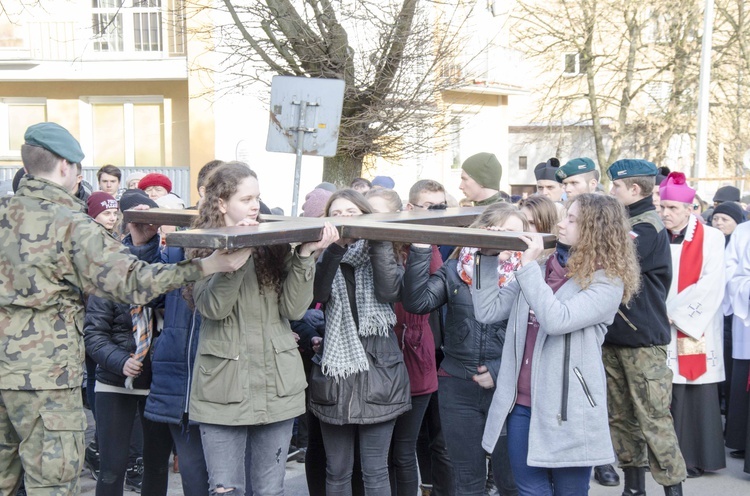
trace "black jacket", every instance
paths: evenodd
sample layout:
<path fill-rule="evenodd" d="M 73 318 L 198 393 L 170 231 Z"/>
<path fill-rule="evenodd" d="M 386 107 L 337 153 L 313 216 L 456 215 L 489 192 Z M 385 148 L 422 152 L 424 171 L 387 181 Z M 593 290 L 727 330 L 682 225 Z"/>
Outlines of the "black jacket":
<path fill-rule="evenodd" d="M 469 286 L 459 278 L 456 259 L 450 259 L 433 275 L 429 274 L 431 250 L 412 246 L 403 281 L 402 303 L 406 311 L 417 314 L 426 314 L 447 303 L 442 350 L 445 356 L 440 367 L 451 376 L 469 380 L 476 374 L 478 365 L 486 365 L 496 384 L 504 341 L 507 321 L 488 324 L 482 324 L 475 319 L 471 294 Z"/>
<path fill-rule="evenodd" d="M 666 301 L 672 278 L 672 265 L 669 236 L 655 210 L 651 196 L 627 206 L 640 264 L 642 280 L 640 292 L 636 295 L 628 307 L 621 305 L 616 316 L 605 337 L 605 345 L 625 346 L 634 348 L 668 344 L 671 338 L 669 321 L 667 316 Z"/>
<path fill-rule="evenodd" d="M 373 424 L 390 420 L 411 409 L 409 378 L 395 334 L 392 329 L 387 337 L 377 336 L 359 337 L 368 359 L 369 371 L 351 374 L 345 379 L 335 380 L 323 374 L 318 360 L 314 359 L 309 381 L 309 409 L 322 421 L 333 425 L 352 424 Z M 389 304 L 400 300 L 402 269 L 395 259 L 391 243 L 369 241 L 369 248 L 373 272 L 375 296 L 381 302 Z M 331 244 L 319 258 L 315 274 L 314 301 L 324 303 L 328 301 L 334 276 L 340 267 L 346 282 L 353 317 L 358 323 L 353 267 L 340 262 L 347 250 L 336 244 Z"/>
<path fill-rule="evenodd" d="M 122 372 L 125 363 L 136 350 L 129 304 L 118 304 L 96 296 L 89 296 L 87 304 L 84 325 L 84 338 L 86 351 L 97 364 L 96 373 L 96 380 L 104 384 L 115 386 L 124 387 L 125 377 Z M 129 235 L 122 242 L 130 249 L 131 253 L 140 259 L 151 263 L 160 261 L 159 244 L 159 236 L 155 235 L 146 245 L 133 246 Z M 133 382 L 134 389 L 149 389 L 151 381 L 151 362 L 149 353 L 145 358 L 142 372 Z M 156 337 L 152 336 L 152 347 Z"/>

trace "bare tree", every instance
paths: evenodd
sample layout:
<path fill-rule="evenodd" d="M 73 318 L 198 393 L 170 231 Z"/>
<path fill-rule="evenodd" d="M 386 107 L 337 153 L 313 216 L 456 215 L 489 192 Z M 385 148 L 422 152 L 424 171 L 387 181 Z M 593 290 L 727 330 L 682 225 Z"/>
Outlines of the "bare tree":
<path fill-rule="evenodd" d="M 743 161 L 744 156 L 750 148 L 750 9 L 745 0 L 717 0 L 715 7 L 716 11 L 714 38 L 714 49 L 716 53 L 713 64 L 713 78 L 711 114 L 712 130 L 709 151 L 717 162 L 721 158 L 730 164 L 728 175 L 744 177 L 746 173 Z"/>
<path fill-rule="evenodd" d="M 518 23 L 523 26 L 515 31 L 523 32 L 528 55 L 537 62 L 552 82 L 539 103 L 539 115 L 560 122 L 584 123 L 589 126 L 597 160 L 603 170 L 625 151 L 638 150 L 644 157 L 660 162 L 664 159 L 672 136 L 694 131 L 694 119 L 689 119 L 695 104 L 700 46 L 700 40 L 697 35 L 701 14 L 695 0 L 670 0 L 657 4 L 643 0 L 612 1 L 608 0 L 563 0 L 542 5 L 533 0 L 519 1 Z M 566 57 L 575 57 L 576 65 L 561 70 L 561 53 L 567 53 Z"/>
<path fill-rule="evenodd" d="M 369 156 L 380 156 L 392 161 L 437 149 L 447 144 L 448 135 L 454 130 L 441 102 L 441 91 L 458 86 L 463 82 L 445 71 L 462 47 L 461 26 L 476 2 L 434 2 L 425 0 L 265 0 L 248 2 L 222 0 L 219 6 L 228 22 L 220 25 L 216 52 L 224 55 L 221 66 L 224 89 L 239 91 L 245 86 L 260 81 L 268 83 L 273 74 L 342 79 L 346 84 L 338 151 L 335 157 L 324 159 L 324 180 L 345 184 L 362 173 L 363 159 Z"/>

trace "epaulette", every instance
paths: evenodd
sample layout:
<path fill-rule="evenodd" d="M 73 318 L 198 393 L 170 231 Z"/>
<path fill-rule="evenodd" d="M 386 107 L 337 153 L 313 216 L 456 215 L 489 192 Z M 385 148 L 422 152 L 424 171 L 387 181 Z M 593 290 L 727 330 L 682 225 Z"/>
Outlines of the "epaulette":
<path fill-rule="evenodd" d="M 663 223 L 657 212 L 654 210 L 650 210 L 629 218 L 629 220 L 631 227 L 637 224 L 642 223 L 646 223 L 651 225 L 655 228 L 657 232 L 661 232 L 665 228 Z"/>

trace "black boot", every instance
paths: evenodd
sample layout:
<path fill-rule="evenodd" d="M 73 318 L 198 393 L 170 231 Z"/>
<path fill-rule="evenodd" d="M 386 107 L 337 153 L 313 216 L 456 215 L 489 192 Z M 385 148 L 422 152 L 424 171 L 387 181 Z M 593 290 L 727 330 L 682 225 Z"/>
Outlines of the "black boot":
<path fill-rule="evenodd" d="M 683 495 L 681 483 L 671 486 L 664 486 L 664 491 L 666 496 L 681 496 Z"/>
<path fill-rule="evenodd" d="M 594 477 L 596 481 L 600 484 L 604 486 L 615 486 L 619 485 L 620 480 L 618 475 L 613 466 L 608 464 L 594 467 Z"/>
<path fill-rule="evenodd" d="M 621 496 L 646 496 L 645 485 L 645 468 L 641 467 L 627 467 L 623 469 L 624 473 L 624 490 Z"/>

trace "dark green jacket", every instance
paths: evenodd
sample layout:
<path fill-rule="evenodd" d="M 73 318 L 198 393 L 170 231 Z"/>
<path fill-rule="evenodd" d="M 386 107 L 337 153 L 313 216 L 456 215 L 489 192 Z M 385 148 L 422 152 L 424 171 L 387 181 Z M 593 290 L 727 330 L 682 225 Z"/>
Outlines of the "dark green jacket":
<path fill-rule="evenodd" d="M 313 256 L 302 258 L 290 250 L 285 261 L 286 274 L 280 295 L 273 289 L 259 287 L 253 257 L 235 273 L 215 274 L 196 283 L 193 292 L 196 308 L 202 317 L 198 349 L 194 367 L 190 403 L 190 419 L 200 422 L 233 426 L 266 424 L 294 418 L 305 412 L 305 376 L 301 358 L 288 320 L 301 319 L 312 301 L 315 264 Z"/>
<path fill-rule="evenodd" d="M 492 204 L 499 203 L 503 202 L 504 200 L 500 194 L 500 192 L 498 192 L 490 197 L 483 200 L 477 202 L 473 202 L 475 207 L 476 206 L 487 206 Z"/>

